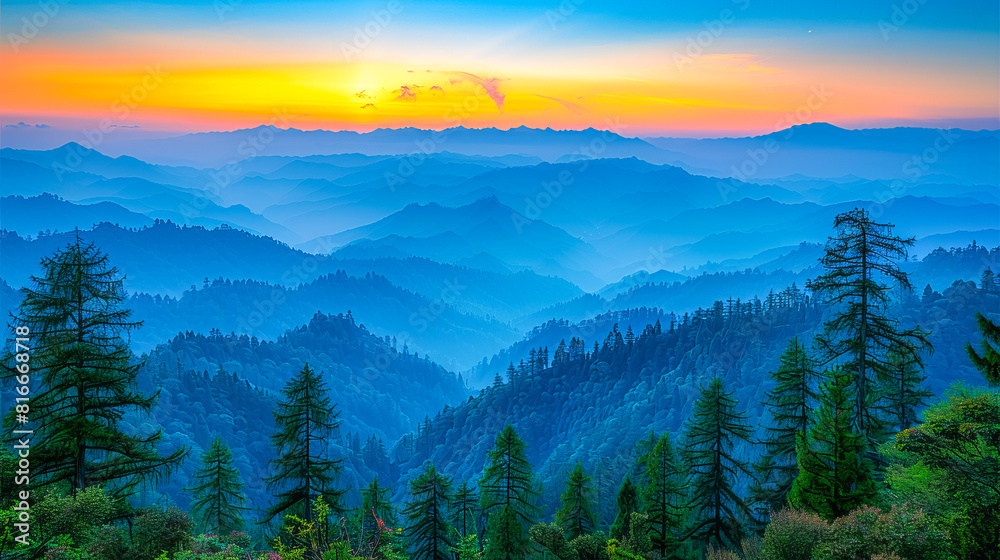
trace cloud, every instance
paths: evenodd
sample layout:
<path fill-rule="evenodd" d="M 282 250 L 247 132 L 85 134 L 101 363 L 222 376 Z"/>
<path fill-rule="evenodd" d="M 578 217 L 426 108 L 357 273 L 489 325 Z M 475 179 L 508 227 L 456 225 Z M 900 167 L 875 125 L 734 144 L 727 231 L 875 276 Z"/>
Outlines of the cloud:
<path fill-rule="evenodd" d="M 370 103 L 367 103 L 363 105 L 362 104 L 361 109 L 371 108 L 374 109 L 376 108 L 374 104 Z"/>
<path fill-rule="evenodd" d="M 43 129 L 54 128 L 51 126 L 46 124 L 40 123 L 32 125 L 26 123 L 22 121 L 15 124 L 4 125 L 4 128 L 13 128 L 17 129 L 30 128 L 36 128 Z"/>
<path fill-rule="evenodd" d="M 498 110 L 502 113 L 505 96 L 499 89 L 503 79 L 499 78 L 484 78 L 467 72 L 457 71 L 448 72 L 448 74 L 458 77 L 450 79 L 450 83 L 454 84 L 463 81 L 468 81 L 476 84 L 482 87 L 497 106 Z"/>
<path fill-rule="evenodd" d="M 534 94 L 538 97 L 551 100 L 556 102 L 568 109 L 571 113 L 576 114 L 582 114 L 586 112 L 586 109 L 580 105 L 572 102 L 557 98 L 538 94 Z M 582 100 L 582 96 L 577 98 Z"/>
<path fill-rule="evenodd" d="M 436 86 L 432 86 L 428 89 L 431 91 L 437 91 L 443 93 L 444 91 L 442 87 L 440 86 L 434 85 Z"/>
<path fill-rule="evenodd" d="M 418 91 L 421 86 L 413 84 L 409 85 L 403 84 L 399 89 L 394 91 L 394 93 L 398 93 L 396 99 L 409 100 L 413 100 L 417 98 Z"/>
<path fill-rule="evenodd" d="M 356 93 L 355 96 L 361 99 L 365 99 L 367 100 L 374 99 L 374 96 L 370 95 L 365 92 L 368 90 L 363 90 L 361 91 Z"/>

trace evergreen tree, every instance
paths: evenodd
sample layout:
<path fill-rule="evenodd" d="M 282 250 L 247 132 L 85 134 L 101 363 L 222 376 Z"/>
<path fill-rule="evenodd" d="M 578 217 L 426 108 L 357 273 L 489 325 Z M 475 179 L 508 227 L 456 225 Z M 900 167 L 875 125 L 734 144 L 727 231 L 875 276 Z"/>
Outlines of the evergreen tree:
<path fill-rule="evenodd" d="M 693 524 L 683 538 L 694 538 L 710 545 L 734 547 L 746 533 L 745 524 L 754 520 L 749 506 L 735 490 L 736 478 L 741 475 L 750 477 L 752 472 L 748 463 L 735 458 L 734 445 L 738 442 L 749 442 L 752 434 L 745 415 L 737 411 L 737 402 L 730 393 L 724 392 L 721 379 L 715 377 L 694 404 L 693 416 L 687 428 L 684 453 L 691 471 L 691 503 Z"/>
<path fill-rule="evenodd" d="M 243 506 L 245 499 L 242 490 L 244 485 L 234 464 L 232 451 L 218 436 L 201 457 L 201 464 L 192 477 L 198 482 L 196 486 L 186 489 L 192 492 L 191 514 L 198 522 L 203 532 L 214 532 L 220 535 L 225 535 L 243 528 L 244 523 L 242 512 L 249 509 Z"/>
<path fill-rule="evenodd" d="M 982 352 L 981 356 L 970 343 L 966 343 L 965 349 L 974 366 L 982 373 L 991 387 L 1000 385 L 1000 347 L 1000 325 L 989 321 L 982 313 L 976 312 L 976 318 L 978 326 L 983 336 L 981 343 Z"/>
<path fill-rule="evenodd" d="M 372 534 L 379 530 L 372 516 L 382 521 L 385 526 L 393 527 L 398 524 L 395 509 L 391 502 L 389 493 L 391 488 L 379 485 L 379 480 L 377 475 L 366 489 L 362 490 L 361 518 L 365 527 L 365 534 Z"/>
<path fill-rule="evenodd" d="M 792 507 L 810 510 L 829 520 L 844 515 L 873 498 L 875 494 L 874 484 L 871 476 L 872 464 L 865 456 L 866 443 L 864 435 L 856 431 L 852 416 L 857 412 L 853 402 L 855 385 L 849 372 L 837 369 L 821 388 L 821 401 L 815 425 L 806 433 L 798 435 L 797 450 L 799 473 L 788 494 L 788 502 Z"/>
<path fill-rule="evenodd" d="M 618 493 L 617 500 L 617 514 L 613 523 L 610 529 L 610 537 L 622 542 L 628 538 L 631 533 L 631 515 L 638 512 L 640 506 L 638 492 L 628 476 L 626 476 Z"/>
<path fill-rule="evenodd" d="M 521 544 L 526 543 L 526 528 L 533 523 L 536 511 L 535 502 L 538 492 L 535 487 L 531 466 L 526 459 L 525 445 L 511 425 L 506 425 L 498 435 L 493 449 L 488 452 L 488 463 L 479 484 L 481 508 L 489 517 L 487 528 L 492 547 L 499 547 L 507 553 L 515 550 L 518 554 L 504 558 L 519 558 L 527 549 L 520 549 Z M 504 534 L 494 533 L 491 528 L 500 529 Z"/>
<path fill-rule="evenodd" d="M 750 486 L 754 499 L 771 509 L 778 510 L 786 503 L 788 491 L 798 472 L 796 457 L 796 434 L 808 430 L 817 400 L 818 379 L 820 375 L 816 370 L 814 364 L 797 338 L 793 338 L 781 358 L 779 368 L 770 374 L 776 385 L 763 404 L 770 410 L 771 423 L 766 429 L 766 436 L 763 442 L 766 452 L 761 461 L 754 465 L 760 481 Z"/>
<path fill-rule="evenodd" d="M 428 463 L 423 473 L 410 483 L 411 500 L 406 506 L 403 512 L 408 521 L 406 532 L 412 554 L 410 558 L 414 560 L 452 560 L 450 548 L 454 546 L 452 535 L 453 531 L 446 518 L 449 507 L 449 494 L 452 480 L 437 472 L 433 464 Z"/>
<path fill-rule="evenodd" d="M 341 425 L 337 418 L 340 413 L 327 395 L 328 391 L 326 384 L 306 363 L 301 372 L 291 379 L 282 390 L 283 399 L 278 402 L 274 414 L 277 432 L 270 437 L 278 458 L 271 461 L 276 471 L 274 475 L 266 479 L 268 490 L 277 493 L 277 502 L 267 510 L 267 521 L 288 510 L 303 515 L 307 521 L 312 521 L 312 502 L 319 495 L 335 511 L 340 509 L 340 499 L 345 491 L 333 489 L 333 483 L 342 468 L 343 460 L 331 460 L 327 458 L 330 434 Z"/>
<path fill-rule="evenodd" d="M 923 388 L 926 377 L 923 373 L 924 367 L 920 356 L 903 349 L 891 349 L 888 355 L 889 364 L 882 390 L 881 408 L 884 415 L 896 431 L 902 431 L 911 427 L 918 422 L 917 409 L 927 405 L 927 399 L 933 397 L 933 393 Z"/>
<path fill-rule="evenodd" d="M 476 533 L 476 520 L 478 513 L 479 496 L 475 488 L 469 485 L 467 481 L 463 481 L 452 496 L 451 501 L 452 508 L 450 520 L 452 524 L 463 538 Z"/>
<path fill-rule="evenodd" d="M 876 403 L 880 392 L 880 383 L 888 378 L 891 367 L 887 352 L 895 348 L 905 353 L 915 355 L 930 346 L 926 339 L 927 333 L 918 329 L 901 329 L 897 321 L 887 313 L 892 285 L 906 291 L 912 290 L 907 274 L 899 269 L 896 261 L 907 257 L 907 248 L 913 245 L 914 239 L 902 239 L 892 234 L 892 225 L 873 222 L 865 209 L 856 209 L 837 216 L 835 220 L 836 235 L 827 242 L 821 263 L 827 271 L 807 286 L 839 308 L 833 318 L 825 323 L 823 333 L 817 337 L 817 343 L 829 360 L 845 358 L 844 367 L 854 376 L 856 413 L 853 417 L 859 432 L 865 434 L 874 447 L 884 434 L 885 419 L 880 417 Z"/>
<path fill-rule="evenodd" d="M 517 511 L 511 505 L 504 505 L 489 516 L 487 526 L 488 544 L 485 550 L 485 560 L 522 560 L 527 557 L 530 545 L 524 526 Z"/>
<path fill-rule="evenodd" d="M 578 462 L 568 478 L 565 491 L 560 498 L 563 507 L 556 512 L 555 521 L 565 532 L 567 540 L 571 541 L 576 538 L 594 532 L 596 523 L 594 514 L 591 506 L 593 491 L 591 484 L 592 477 L 586 475 L 583 468 L 582 463 Z"/>
<path fill-rule="evenodd" d="M 27 350 L 7 355 L 3 361 L 7 377 L 26 375 L 36 384 L 31 393 L 30 412 L 19 419 L 16 410 L 7 419 L 7 425 L 17 422 L 19 429 L 31 429 L 35 440 L 45 443 L 31 448 L 31 481 L 34 488 L 63 483 L 75 493 L 98 484 L 117 496 L 129 495 L 142 482 L 151 482 L 175 468 L 188 453 L 184 447 L 164 457 L 155 450 L 163 438 L 160 430 L 146 437 L 124 432 L 119 424 L 127 412 L 149 413 L 159 395 L 144 396 L 136 388 L 136 375 L 144 363 L 133 359 L 127 340 L 130 331 L 142 325 L 130 320 L 132 311 L 123 307 L 126 297 L 119 272 L 96 246 L 84 243 L 78 234 L 73 242 L 42 261 L 43 275 L 31 277 L 31 286 L 21 289 L 23 299 L 11 330 L 31 343 L 29 368 Z"/>
<path fill-rule="evenodd" d="M 647 458 L 645 464 L 650 482 L 644 493 L 646 506 L 645 513 L 648 519 L 653 549 L 659 552 L 661 558 L 665 558 L 676 549 L 678 542 L 674 533 L 683 520 L 682 502 L 685 495 L 683 481 L 683 475 L 678 466 L 675 452 L 671 444 L 668 433 L 663 433 Z"/>

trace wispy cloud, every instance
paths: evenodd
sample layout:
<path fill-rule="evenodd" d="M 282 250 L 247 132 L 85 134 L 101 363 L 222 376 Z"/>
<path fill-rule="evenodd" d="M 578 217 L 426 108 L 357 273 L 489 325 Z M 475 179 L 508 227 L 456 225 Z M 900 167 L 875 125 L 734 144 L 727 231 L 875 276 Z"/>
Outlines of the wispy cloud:
<path fill-rule="evenodd" d="M 494 102 L 500 112 L 503 112 L 503 107 L 505 96 L 499 89 L 503 79 L 494 77 L 492 78 L 486 78 L 466 72 L 460 71 L 452 71 L 447 74 L 457 77 L 451 80 L 452 84 L 464 81 L 468 81 L 480 85 Z"/>
<path fill-rule="evenodd" d="M 760 55 L 740 53 L 733 54 L 708 54 L 700 56 L 696 60 L 706 66 L 715 69 L 733 72 L 741 72 L 765 74 L 771 74 L 781 72 L 780 69 L 762 65 L 767 59 Z"/>
<path fill-rule="evenodd" d="M 537 94 L 534 94 L 538 97 L 554 101 L 558 103 L 567 109 L 572 113 L 578 115 L 587 112 L 585 108 L 579 104 L 564 100 L 564 99 Z"/>

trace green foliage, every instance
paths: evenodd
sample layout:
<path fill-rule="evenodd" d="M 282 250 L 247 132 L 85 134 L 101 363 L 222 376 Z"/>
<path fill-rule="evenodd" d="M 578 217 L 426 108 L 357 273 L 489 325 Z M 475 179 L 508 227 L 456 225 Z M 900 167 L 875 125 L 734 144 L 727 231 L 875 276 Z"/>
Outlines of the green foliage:
<path fill-rule="evenodd" d="M 34 440 L 46 442 L 31 449 L 31 484 L 35 488 L 66 483 L 74 492 L 101 484 L 114 494 L 129 496 L 140 483 L 154 481 L 178 465 L 187 452 L 183 447 L 164 457 L 155 450 L 162 438 L 161 430 L 144 437 L 123 431 L 119 425 L 127 412 L 148 413 L 156 401 L 156 396 L 143 396 L 136 388 L 136 376 L 143 362 L 134 360 L 127 342 L 128 333 L 142 324 L 130 321 L 131 311 L 123 306 L 126 297 L 118 270 L 109 264 L 108 257 L 93 245 L 85 245 L 77 234 L 75 241 L 42 262 L 43 276 L 31 278 L 31 287 L 25 287 L 16 324 L 29 327 L 32 344 L 30 378 L 37 385 L 31 396 L 30 417 Z M 5 377 L 13 378 L 19 375 L 14 355 L 7 354 L 2 361 Z M 6 419 L 8 427 L 15 419 L 13 409 Z"/>
<path fill-rule="evenodd" d="M 934 394 L 924 388 L 926 378 L 923 361 L 920 356 L 905 348 L 897 348 L 890 349 L 887 355 L 888 365 L 885 372 L 882 384 L 880 409 L 887 424 L 900 431 L 907 429 L 918 421 L 917 410 L 927 405 L 927 400 Z"/>
<path fill-rule="evenodd" d="M 825 539 L 830 530 L 829 524 L 817 515 L 808 511 L 796 509 L 782 509 L 773 512 L 764 533 L 763 550 L 764 556 L 770 560 L 807 560 L 811 558 L 813 551 L 821 541 Z"/>
<path fill-rule="evenodd" d="M 481 560 L 483 557 L 483 551 L 481 551 L 478 542 L 478 538 L 476 534 L 469 534 L 462 537 L 455 546 L 450 549 L 457 556 L 457 560 Z"/>
<path fill-rule="evenodd" d="M 982 353 L 977 352 L 971 343 L 966 343 L 965 348 L 968 355 L 974 366 L 980 371 L 991 387 L 1000 385 L 1000 325 L 989 320 L 981 313 L 977 311 L 976 316 L 977 323 L 983 338 L 980 344 Z"/>
<path fill-rule="evenodd" d="M 606 549 L 607 539 L 603 533 L 598 533 L 594 534 L 587 534 L 578 536 L 569 541 L 569 547 L 576 553 L 576 557 L 580 560 L 608 560 L 609 557 Z"/>
<path fill-rule="evenodd" d="M 202 455 L 200 468 L 194 473 L 194 479 L 199 483 L 194 487 L 189 489 L 192 493 L 191 514 L 199 523 L 202 530 L 222 534 L 228 534 L 242 529 L 244 523 L 242 514 L 247 508 L 243 507 L 245 498 L 242 492 L 243 485 L 238 470 L 234 467 L 232 451 L 218 436 Z"/>
<path fill-rule="evenodd" d="M 451 480 L 437 472 L 433 464 L 428 463 L 423 473 L 410 483 L 411 500 L 403 511 L 408 520 L 406 532 L 413 560 L 451 560 L 450 548 L 454 546 L 452 536 L 453 530 L 447 520 L 450 498 Z"/>
<path fill-rule="evenodd" d="M 902 492 L 917 499 L 921 505 L 927 504 L 931 511 L 952 512 L 954 506 L 961 510 L 953 533 L 957 548 L 969 558 L 1000 549 L 1000 391 L 975 391 L 960 387 L 944 401 L 926 410 L 924 423 L 896 435 L 895 448 L 920 459 L 892 471 L 887 483 L 890 490 Z"/>
<path fill-rule="evenodd" d="M 684 454 L 691 471 L 691 489 L 692 525 L 683 538 L 693 538 L 708 545 L 736 546 L 746 531 L 746 524 L 755 522 L 747 502 L 736 492 L 737 476 L 752 476 L 748 463 L 735 458 L 734 445 L 738 442 L 749 442 L 753 433 L 746 422 L 745 414 L 738 412 L 738 404 L 731 394 L 724 391 L 721 379 L 716 377 L 704 388 L 694 406 L 693 415 L 688 425 L 685 442 Z"/>
<path fill-rule="evenodd" d="M 581 462 L 577 462 L 566 483 L 566 489 L 560 499 L 563 507 L 556 512 L 556 524 L 563 528 L 569 540 L 573 540 L 581 536 L 591 534 L 595 529 L 595 517 L 593 513 L 591 504 L 592 500 L 593 488 L 590 484 L 592 477 L 586 475 Z"/>
<path fill-rule="evenodd" d="M 268 520 L 285 511 L 303 510 L 306 521 L 312 520 L 312 509 L 307 506 L 319 495 L 325 504 L 328 500 L 335 510 L 341 510 L 339 503 L 344 491 L 332 488 L 333 482 L 342 468 L 343 460 L 331 460 L 327 458 L 330 434 L 340 426 L 337 420 L 339 412 L 329 399 L 327 386 L 323 379 L 306 364 L 300 372 L 288 382 L 282 392 L 283 400 L 279 401 L 274 414 L 277 432 L 270 437 L 278 458 L 271 461 L 276 471 L 274 475 L 266 479 L 269 491 L 277 491 L 277 502 L 266 511 Z"/>
<path fill-rule="evenodd" d="M 53 489 L 45 492 L 38 497 L 36 502 L 31 505 L 33 541 L 41 543 L 62 534 L 76 543 L 82 543 L 88 540 L 95 529 L 111 522 L 119 514 L 120 504 L 115 503 L 102 488 L 90 488 L 77 494 L 75 498 L 71 495 L 57 492 Z"/>
<path fill-rule="evenodd" d="M 274 539 L 274 549 L 282 560 L 325 560 L 328 552 L 341 550 L 350 550 L 345 541 L 332 539 L 330 533 L 330 526 L 328 518 L 332 509 L 326 504 L 322 496 L 318 496 L 311 504 L 310 515 L 308 519 L 289 514 L 285 516 L 285 521 L 278 536 Z"/>
<path fill-rule="evenodd" d="M 522 560 L 528 552 L 530 544 L 518 513 L 511 506 L 505 505 L 489 516 L 487 527 L 488 539 L 485 548 L 485 560 Z"/>
<path fill-rule="evenodd" d="M 531 540 L 543 547 L 560 560 L 579 560 L 578 552 L 572 547 L 565 537 L 565 532 L 562 527 L 554 523 L 539 523 L 532 526 L 529 531 Z"/>
<path fill-rule="evenodd" d="M 683 522 L 684 478 L 668 433 L 663 433 L 645 460 L 646 473 L 650 482 L 644 493 L 646 507 L 645 512 L 648 518 L 648 525 L 653 547 L 663 558 L 674 552 L 678 545 L 678 541 L 674 533 Z"/>
<path fill-rule="evenodd" d="M 776 386 L 764 403 L 770 413 L 771 423 L 767 427 L 764 441 L 765 453 L 761 461 L 754 465 L 759 481 L 751 485 L 751 491 L 756 501 L 772 509 L 778 509 L 786 503 L 788 492 L 798 472 L 796 457 L 796 434 L 808 431 L 818 397 L 815 391 L 820 375 L 816 370 L 814 362 L 806 353 L 805 347 L 794 337 L 781 357 L 779 368 L 770 374 Z"/>
<path fill-rule="evenodd" d="M 176 507 L 168 508 L 151 507 L 141 510 L 134 523 L 133 532 L 134 552 L 129 556 L 137 560 L 154 560 L 165 552 L 170 555 L 183 549 L 190 544 L 193 539 L 191 532 L 194 528 L 194 523 L 190 517 Z"/>
<path fill-rule="evenodd" d="M 873 558 L 878 555 L 885 557 L 895 556 L 907 560 L 949 560 L 955 557 L 950 554 L 950 547 L 944 531 L 921 510 L 907 506 L 894 507 L 888 512 L 869 506 L 863 506 L 835 520 L 821 542 L 814 550 L 812 558 L 819 560 L 854 560 L 858 558 Z"/>
<path fill-rule="evenodd" d="M 620 541 L 626 540 L 631 533 L 631 516 L 638 511 L 640 506 L 638 492 L 627 475 L 622 484 L 617 497 L 617 514 L 613 523 L 610 529 L 610 534 L 611 538 Z"/>
<path fill-rule="evenodd" d="M 362 503 L 360 514 L 364 528 L 364 535 L 376 533 L 381 530 L 378 525 L 380 520 L 384 527 L 393 528 L 399 524 L 395 508 L 389 498 L 390 487 L 380 486 L 378 477 L 375 477 L 366 489 L 362 490 Z"/>
<path fill-rule="evenodd" d="M 797 449 L 799 472 L 788 495 L 789 506 L 810 510 L 829 520 L 841 516 L 862 504 L 869 503 L 875 496 L 875 488 L 871 473 L 871 462 L 865 458 L 866 441 L 863 435 L 855 431 L 852 419 L 854 412 L 852 375 L 838 368 L 821 388 L 821 402 L 815 425 L 805 434 L 799 434 Z"/>

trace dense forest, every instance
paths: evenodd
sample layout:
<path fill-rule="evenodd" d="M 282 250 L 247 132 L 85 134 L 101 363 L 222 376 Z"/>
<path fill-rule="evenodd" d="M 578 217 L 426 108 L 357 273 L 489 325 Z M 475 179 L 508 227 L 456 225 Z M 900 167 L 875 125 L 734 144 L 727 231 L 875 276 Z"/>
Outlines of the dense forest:
<path fill-rule="evenodd" d="M 121 283 L 129 263 L 112 263 L 99 246 L 76 235 L 44 259 L 13 309 L 4 364 L 6 391 L 31 396 L 4 416 L 12 440 L 0 456 L 2 558 L 180 560 L 526 559 L 592 560 L 735 559 L 1000 559 L 1000 301 L 1000 287 L 990 268 L 998 253 L 979 246 L 933 252 L 920 263 L 907 262 L 909 241 L 861 209 L 841 213 L 816 265 L 805 275 L 754 270 L 703 274 L 701 284 L 737 282 L 760 290 L 689 311 L 670 304 L 697 294 L 679 283 L 634 285 L 610 300 L 586 301 L 596 312 L 544 322 L 511 347 L 473 368 L 474 375 L 493 374 L 491 385 L 474 393 L 462 377 L 413 352 L 406 341 L 375 335 L 366 327 L 365 289 L 389 284 L 377 274 L 353 277 L 339 269 L 294 289 L 253 282 L 208 281 L 177 299 L 126 294 Z M 206 306 L 212 290 L 225 294 L 279 290 L 298 313 L 330 294 L 357 293 L 342 312 L 321 312 L 270 340 L 217 328 L 206 335 L 186 330 L 146 353 L 134 353 L 129 340 L 146 322 L 171 330 L 186 306 Z M 461 343 L 463 314 L 452 312 L 445 331 Z M 970 269 L 982 270 L 977 282 L 959 279 L 940 289 L 942 274 L 964 279 Z M 400 288 L 400 297 L 420 297 Z"/>

